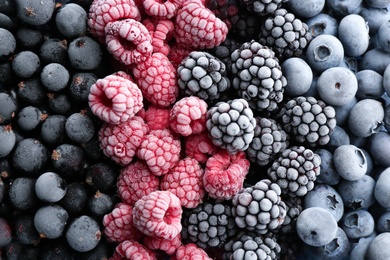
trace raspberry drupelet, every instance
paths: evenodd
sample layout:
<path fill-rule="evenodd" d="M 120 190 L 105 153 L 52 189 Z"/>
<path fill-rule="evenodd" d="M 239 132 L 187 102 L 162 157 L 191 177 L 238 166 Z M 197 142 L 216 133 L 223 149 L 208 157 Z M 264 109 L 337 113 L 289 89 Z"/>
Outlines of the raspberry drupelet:
<path fill-rule="evenodd" d="M 177 248 L 181 246 L 181 234 L 179 234 L 179 235 L 170 240 L 168 240 L 151 236 L 146 236 L 143 241 L 143 244 L 148 248 L 152 250 L 160 250 L 164 252 L 169 255 L 171 255 L 175 254 Z"/>
<path fill-rule="evenodd" d="M 182 213 L 182 209 L 180 199 L 170 191 L 155 191 L 146 196 L 145 196 L 136 202 L 133 208 L 133 222 L 136 228 L 137 228 L 146 235 L 169 240 L 174 238 L 179 235 L 182 229 L 181 221 Z"/>
<path fill-rule="evenodd" d="M 110 213 L 105 215 L 103 218 L 104 233 L 106 237 L 107 241 L 112 242 L 120 243 L 126 240 L 141 240 L 145 235 L 135 227 L 133 223 L 132 210 L 132 206 L 125 203 L 119 203 Z"/>
<path fill-rule="evenodd" d="M 208 135 L 208 132 L 204 132 L 199 134 L 194 134 L 184 138 L 185 150 L 185 155 L 192 158 L 196 159 L 200 164 L 205 164 L 210 156 L 214 155 L 220 148 L 213 144 L 212 141 Z"/>
<path fill-rule="evenodd" d="M 161 107 L 167 107 L 175 102 L 179 92 L 179 88 L 177 82 L 176 70 L 175 68 L 166 56 L 161 53 L 154 53 L 149 58 L 142 62 L 136 64 L 133 70 L 133 74 L 136 81 L 143 94 L 144 98 L 152 104 Z"/>
<path fill-rule="evenodd" d="M 180 200 L 183 207 L 189 208 L 193 208 L 200 204 L 205 194 L 205 191 L 203 187 L 202 176 L 203 178 L 204 171 L 200 165 L 197 160 L 188 157 L 179 161 L 173 169 L 169 172 L 163 176 L 160 186 L 161 190 L 167 190 L 171 192 L 177 196 Z"/>
<path fill-rule="evenodd" d="M 170 19 L 174 17 L 176 13 L 178 8 L 182 5 L 185 0 L 169 0 L 165 1 L 151 0 L 144 0 L 143 2 L 143 6 L 146 14 L 153 17 L 159 18 Z"/>
<path fill-rule="evenodd" d="M 101 149 L 103 150 L 103 153 L 117 163 L 124 166 L 129 164 L 131 162 L 142 142 L 144 137 L 149 131 L 148 127 L 142 118 L 138 116 L 134 116 L 126 122 L 121 123 L 118 125 L 110 124 L 106 123 L 102 125 L 101 129 L 99 130 L 98 137 Z"/>
<path fill-rule="evenodd" d="M 136 260 L 140 259 L 147 260 L 157 260 L 156 253 L 151 250 L 145 247 L 141 244 L 138 242 L 134 240 L 126 240 L 117 245 L 115 249 L 114 253 L 110 260 L 121 260 L 125 259 L 132 260 Z"/>
<path fill-rule="evenodd" d="M 94 0 L 90 6 L 89 11 L 87 23 L 88 25 L 89 31 L 101 44 L 105 44 L 105 28 L 108 23 L 120 20 L 127 19 L 133 19 L 137 21 L 141 21 L 141 15 L 139 10 L 136 4 L 133 0 Z"/>
<path fill-rule="evenodd" d="M 170 49 L 168 42 L 173 38 L 174 24 L 171 20 L 165 19 L 153 19 L 147 18 L 142 21 L 143 25 L 147 28 L 152 38 L 153 53 L 154 52 L 158 52 L 163 54 L 166 56 L 168 56 Z"/>
<path fill-rule="evenodd" d="M 158 176 L 162 176 L 171 170 L 176 164 L 180 158 L 181 144 L 179 139 L 172 134 L 170 130 L 166 129 L 161 130 L 154 130 L 149 132 L 144 138 L 137 152 L 137 156 L 141 159 L 145 161 L 152 173 Z"/>
<path fill-rule="evenodd" d="M 110 124 L 117 124 L 127 121 L 134 116 L 137 112 L 143 108 L 143 98 L 142 93 L 138 86 L 130 80 L 118 75 L 109 75 L 101 79 L 99 79 L 91 86 L 88 98 L 90 108 L 93 113 L 102 120 Z"/>
<path fill-rule="evenodd" d="M 122 201 L 130 205 L 134 205 L 137 200 L 150 193 L 159 189 L 160 183 L 159 178 L 150 171 L 149 168 L 144 161 L 137 161 L 130 164 L 122 169 L 118 178 L 117 185 L 118 190 L 118 194 Z"/>
<path fill-rule="evenodd" d="M 171 129 L 182 136 L 188 136 L 192 134 L 202 133 L 206 128 L 206 123 L 207 103 L 201 99 L 195 96 L 191 96 L 189 97 L 185 97 L 181 99 L 175 103 L 170 111 L 170 116 L 169 120 Z"/>
<path fill-rule="evenodd" d="M 190 244 L 183 245 L 179 247 L 176 251 L 176 254 L 170 259 L 175 260 L 212 260 L 203 249 L 199 247 L 196 244 L 192 243 L 188 243 Z"/>
<path fill-rule="evenodd" d="M 203 184 L 206 191 L 210 197 L 216 199 L 229 200 L 233 198 L 235 194 L 239 192 L 243 187 L 244 180 L 249 170 L 250 163 L 245 157 L 245 152 L 240 151 L 235 154 L 232 154 L 222 148 L 221 150 L 208 159 L 203 177 Z"/>

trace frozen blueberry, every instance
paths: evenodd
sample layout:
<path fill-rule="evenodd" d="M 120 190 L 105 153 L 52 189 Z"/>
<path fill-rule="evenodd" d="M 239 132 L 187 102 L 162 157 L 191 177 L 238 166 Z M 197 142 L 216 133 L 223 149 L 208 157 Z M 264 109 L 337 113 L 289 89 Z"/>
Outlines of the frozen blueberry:
<path fill-rule="evenodd" d="M 386 211 L 380 216 L 376 223 L 376 228 L 379 233 L 388 232 L 390 232 L 390 211 Z"/>
<path fill-rule="evenodd" d="M 4 59 L 8 57 L 15 51 L 16 47 L 16 40 L 12 33 L 6 29 L 2 28 L 0 28 L 0 37 L 1 41 L 0 50 L 0 59 Z"/>
<path fill-rule="evenodd" d="M 326 34 L 330 35 L 337 36 L 338 32 L 338 21 L 333 17 L 325 13 L 320 13 L 311 18 L 306 20 L 306 23 L 312 36 L 315 37 L 319 35 Z"/>
<path fill-rule="evenodd" d="M 58 9 L 55 19 L 56 25 L 58 30 L 65 36 L 69 38 L 73 38 L 78 37 L 86 33 L 87 25 L 87 14 L 84 8 L 77 4 L 73 3 L 68 3 Z"/>
<path fill-rule="evenodd" d="M 54 204 L 52 205 L 43 206 L 36 211 L 34 218 L 34 225 L 36 229 L 39 233 L 41 237 L 49 238 L 50 239 L 59 238 L 62 234 L 64 230 L 68 220 L 69 216 L 66 210 L 60 206 Z"/>
<path fill-rule="evenodd" d="M 344 203 L 341 197 L 337 191 L 331 186 L 324 184 L 317 184 L 314 189 L 307 193 L 303 200 L 303 209 L 314 207 L 320 207 L 328 211 L 334 217 L 337 222 L 342 218 L 344 211 Z"/>
<path fill-rule="evenodd" d="M 339 147 L 334 151 L 333 155 L 333 159 L 336 171 L 338 172 L 343 179 L 351 181 L 355 181 L 361 178 L 366 174 L 367 170 L 367 161 L 365 155 L 362 150 L 355 146 L 356 145 L 343 145 Z"/>
<path fill-rule="evenodd" d="M 390 196 L 390 168 L 386 168 L 379 176 L 376 182 L 374 194 L 377 202 L 383 207 L 386 208 L 390 208 L 390 200 L 388 199 Z"/>
<path fill-rule="evenodd" d="M 17 23 L 15 17 L 11 15 L 3 14 L 5 13 L 0 13 L 0 27 L 6 29 L 10 31 L 15 31 L 13 30 L 17 27 Z"/>
<path fill-rule="evenodd" d="M 363 17 L 357 14 L 351 14 L 342 18 L 339 23 L 338 32 L 338 39 L 342 42 L 344 49 L 346 55 L 352 57 L 357 57 L 365 53 L 369 46 L 369 29 L 366 22 Z"/>
<path fill-rule="evenodd" d="M 355 104 L 350 113 L 348 119 L 348 123 L 349 129 L 355 136 L 362 137 L 368 137 L 373 134 L 378 132 L 383 124 L 384 116 L 384 109 L 382 105 L 379 101 L 372 99 L 363 99 Z"/>
<path fill-rule="evenodd" d="M 298 236 L 302 239 L 303 242 L 311 246 L 324 246 L 330 243 L 336 236 L 338 228 L 337 223 L 335 219 L 332 214 L 325 209 L 320 207 L 312 207 L 306 209 L 301 212 L 296 221 L 296 228 Z"/>
<path fill-rule="evenodd" d="M 20 48 L 26 50 L 34 50 L 38 49 L 43 41 L 43 34 L 40 30 L 27 27 L 22 27 L 17 30 L 17 31 L 15 35 L 17 40 L 18 48 Z"/>
<path fill-rule="evenodd" d="M 309 18 L 314 16 L 320 13 L 324 7 L 325 5 L 325 0 L 308 0 L 310 1 L 304 0 L 297 0 L 293 1 L 287 1 L 287 5 L 294 15 L 305 18 Z"/>
<path fill-rule="evenodd" d="M 48 104 L 50 109 L 54 114 L 58 114 L 65 115 L 69 113 L 71 109 L 72 106 L 71 101 L 68 96 L 64 93 L 58 92 L 60 93 L 49 93 L 48 96 Z"/>
<path fill-rule="evenodd" d="M 351 246 L 350 259 L 362 260 L 366 260 L 365 256 L 369 245 L 371 242 L 376 236 L 375 232 L 373 232 L 370 236 L 361 238 L 357 240 L 354 242 L 351 241 Z"/>
<path fill-rule="evenodd" d="M 40 240 L 39 234 L 36 230 L 34 224 L 34 215 L 30 214 L 24 214 L 17 216 L 17 217 L 14 223 L 14 228 L 16 237 L 19 242 L 24 245 L 37 245 Z"/>
<path fill-rule="evenodd" d="M 61 175 L 71 176 L 81 171 L 84 166 L 85 158 L 85 154 L 82 148 L 78 146 L 71 144 L 64 143 L 55 148 L 52 152 L 51 157 L 52 166 L 54 167 L 55 171 Z"/>
<path fill-rule="evenodd" d="M 358 14 L 360 11 L 362 7 L 362 1 L 364 0 L 327 0 L 326 2 L 327 6 L 332 13 L 336 16 L 342 17 L 346 16 L 350 14 Z"/>
<path fill-rule="evenodd" d="M 50 38 L 46 40 L 45 40 L 43 44 L 41 45 L 39 55 L 41 59 L 43 64 L 56 63 L 58 63 L 64 65 L 67 63 L 68 56 L 67 51 L 68 47 L 66 41 L 64 41 L 54 38 Z"/>
<path fill-rule="evenodd" d="M 306 93 L 309 89 L 312 83 L 313 77 L 313 73 L 310 67 L 303 59 L 296 57 L 292 57 L 287 59 L 283 62 L 281 66 L 283 74 L 287 80 L 287 84 L 284 90 L 287 95 L 295 97 L 296 96 L 300 96 Z"/>
<path fill-rule="evenodd" d="M 37 206 L 39 201 L 35 193 L 35 185 L 36 179 L 32 178 L 24 177 L 20 177 L 15 179 L 9 189 L 8 194 L 9 200 L 11 204 L 14 208 L 22 211 L 26 211 L 32 209 Z"/>
<path fill-rule="evenodd" d="M 43 68 L 41 73 L 40 76 L 41 81 L 43 85 L 48 91 L 53 92 L 57 92 L 66 88 L 70 77 L 70 75 L 67 69 L 62 65 L 58 63 L 49 63 Z"/>
<path fill-rule="evenodd" d="M 65 196 L 66 192 L 66 181 L 57 174 L 53 172 L 48 172 L 41 174 L 37 179 L 35 185 L 35 191 L 39 199 L 46 202 L 57 202 L 63 198 Z"/>
<path fill-rule="evenodd" d="M 345 232 L 349 239 L 357 239 L 369 236 L 374 230 L 375 226 L 375 222 L 373 217 L 368 211 L 363 209 L 359 209 L 345 213 L 343 217 L 340 221 L 340 226 Z"/>
<path fill-rule="evenodd" d="M 366 21 L 369 28 L 369 32 L 371 35 L 375 35 L 382 24 L 386 22 L 390 19 L 390 14 L 386 9 L 382 8 L 363 7 L 360 13 L 360 14 L 365 20 Z"/>
<path fill-rule="evenodd" d="M 79 72 L 81 73 L 77 73 L 73 74 L 72 79 L 69 85 L 69 89 L 71 95 L 75 100 L 76 101 L 87 105 L 89 92 L 92 85 L 95 84 L 98 78 L 95 74 L 91 73 L 83 72 Z"/>
<path fill-rule="evenodd" d="M 31 0 L 15 0 L 17 9 L 17 15 L 19 19 L 28 24 L 36 26 L 46 24 L 51 18 L 54 12 L 55 6 L 55 0 L 43 0 L 39 1 Z"/>
<path fill-rule="evenodd" d="M 86 215 L 82 215 L 71 222 L 66 232 L 66 238 L 70 246 L 75 250 L 79 252 L 86 252 L 91 250 L 97 246 L 101 238 L 102 233 L 101 233 L 99 225 L 96 220 Z"/>
<path fill-rule="evenodd" d="M 114 201 L 112 197 L 107 194 L 97 191 L 93 196 L 89 198 L 88 202 L 88 206 L 89 210 L 94 216 L 98 217 L 102 217 L 106 214 L 110 213 L 113 209 L 114 205 Z"/>
<path fill-rule="evenodd" d="M 356 73 L 356 77 L 358 82 L 358 89 L 356 95 L 357 98 L 362 99 L 370 98 L 373 99 L 377 99 L 381 97 L 384 93 L 385 92 L 384 87 L 383 88 L 384 83 L 382 75 L 375 71 L 371 70 L 362 70 Z"/>
<path fill-rule="evenodd" d="M 383 260 L 390 259 L 390 250 L 388 250 L 390 247 L 390 232 L 385 232 L 378 235 L 372 240 L 367 249 L 366 254 L 366 259 L 369 260 Z"/>
<path fill-rule="evenodd" d="M 37 72 L 40 66 L 40 60 L 38 56 L 38 55 L 31 51 L 20 51 L 15 57 L 12 62 L 12 68 L 15 74 L 20 77 L 24 78 L 28 78 L 30 77 Z"/>
<path fill-rule="evenodd" d="M 15 112 L 17 111 L 17 103 L 15 99 L 13 97 L 6 93 L 0 93 L 0 124 L 6 124 L 10 123 L 13 117 L 15 116 Z"/>
<path fill-rule="evenodd" d="M 350 143 L 350 138 L 348 133 L 341 127 L 337 125 L 334 127 L 333 132 L 330 136 L 330 139 L 328 143 L 326 144 L 326 148 L 332 151 L 333 151 L 342 145 L 349 145 Z"/>
<path fill-rule="evenodd" d="M 19 82 L 17 90 L 18 96 L 18 98 L 29 105 L 38 106 L 44 103 L 46 99 L 46 92 L 41 83 L 40 79 L 36 77 Z"/>
<path fill-rule="evenodd" d="M 81 70 L 91 70 L 96 69 L 99 65 L 101 61 L 102 57 L 102 52 L 99 44 L 95 40 L 90 37 L 86 36 L 82 36 L 75 39 L 69 44 L 68 53 L 71 65 L 76 69 Z"/>
<path fill-rule="evenodd" d="M 73 182 L 73 183 L 68 184 L 66 188 L 66 193 L 65 195 L 59 203 L 61 206 L 65 208 L 70 215 L 77 215 L 84 210 L 86 203 L 87 205 L 88 197 L 88 193 L 85 187 L 82 183 L 77 182 Z"/>
<path fill-rule="evenodd" d="M 380 132 L 374 135 L 373 135 L 369 138 L 368 147 L 369 152 L 371 153 L 375 161 L 380 165 L 386 167 L 390 167 L 390 152 L 388 148 L 390 147 L 390 134 L 387 132 Z"/>
<path fill-rule="evenodd" d="M 14 150 L 12 159 L 13 165 L 17 170 L 24 173 L 33 174 L 37 173 L 44 169 L 48 160 L 48 149 L 38 140 L 34 138 L 26 138 L 19 142 Z"/>
<path fill-rule="evenodd" d="M 384 89 L 388 96 L 389 94 L 390 96 L 390 62 L 389 64 L 386 68 L 383 74 L 383 85 Z"/>
<path fill-rule="evenodd" d="M 19 127 L 24 131 L 29 132 L 27 131 L 32 131 L 36 129 L 46 117 L 47 115 L 43 114 L 40 110 L 40 109 L 34 106 L 26 106 L 18 112 L 17 117 L 17 122 Z"/>
<path fill-rule="evenodd" d="M 358 180 L 354 181 L 341 180 L 337 187 L 337 190 L 343 200 L 345 206 L 349 208 L 354 210 L 361 209 L 367 209 L 372 206 L 375 202 L 375 198 L 374 193 L 376 181 L 372 177 L 368 175 L 364 175 L 363 177 Z"/>
<path fill-rule="evenodd" d="M 65 123 L 67 118 L 65 116 L 61 115 L 49 115 L 43 123 L 41 127 L 41 132 L 40 136 L 41 136 L 43 142 L 46 143 L 51 146 L 58 145 L 63 142 L 65 135 Z"/>
<path fill-rule="evenodd" d="M 15 145 L 16 141 L 16 137 L 15 134 L 12 129 L 11 125 L 0 125 L 0 158 L 3 158 L 10 154 Z"/>
<path fill-rule="evenodd" d="M 333 161 L 333 153 L 326 149 L 315 149 L 317 150 L 313 151 L 321 157 L 321 161 L 320 174 L 316 179 L 317 183 L 325 184 L 330 185 L 334 185 L 338 184 L 340 180 L 340 176 L 337 172 L 334 166 Z"/>
<path fill-rule="evenodd" d="M 390 5 L 390 1 L 388 0 L 365 0 L 365 3 L 370 6 L 372 7 L 379 8 L 386 8 Z"/>
<path fill-rule="evenodd" d="M 81 111 L 83 112 L 73 114 L 68 117 L 65 124 L 65 130 L 68 137 L 73 141 L 77 143 L 85 143 L 87 142 L 94 136 L 95 132 L 95 128 L 92 120 L 88 114 L 87 115 L 86 111 Z"/>
<path fill-rule="evenodd" d="M 370 69 L 375 71 L 379 73 L 379 74 L 383 74 L 386 68 L 390 63 L 390 53 L 385 51 L 381 48 L 376 47 L 378 48 L 374 48 L 370 49 L 364 53 L 359 61 L 359 69 L 361 70 Z"/>

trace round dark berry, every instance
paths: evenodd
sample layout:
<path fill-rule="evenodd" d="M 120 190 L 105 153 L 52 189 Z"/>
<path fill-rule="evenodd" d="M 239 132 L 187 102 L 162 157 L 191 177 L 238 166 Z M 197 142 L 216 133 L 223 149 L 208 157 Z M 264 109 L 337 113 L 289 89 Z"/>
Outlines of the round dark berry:
<path fill-rule="evenodd" d="M 5 246 L 9 244 L 11 242 L 12 238 L 12 229 L 9 222 L 5 219 L 4 218 L 0 218 L 0 248 Z"/>
<path fill-rule="evenodd" d="M 242 6 L 246 6 L 247 10 L 260 16 L 264 16 L 270 14 L 272 14 L 280 8 L 284 2 L 286 2 L 289 0 L 240 0 L 240 2 L 244 5 Z"/>
<path fill-rule="evenodd" d="M 18 143 L 14 150 L 12 159 L 13 165 L 16 169 L 24 173 L 34 174 L 39 172 L 44 169 L 49 158 L 49 154 L 48 150 L 39 140 L 32 138 L 26 138 Z"/>
<path fill-rule="evenodd" d="M 111 249 L 110 248 L 108 243 L 107 243 L 103 240 L 101 240 L 97 246 L 93 249 L 87 252 L 81 252 L 79 253 L 80 259 L 87 260 L 105 259 L 109 259 L 112 255 L 113 254 Z"/>
<path fill-rule="evenodd" d="M 102 57 L 102 52 L 99 45 L 97 41 L 96 41 L 90 37 L 86 36 L 82 36 L 75 39 L 69 44 L 68 53 L 71 65 L 76 69 L 81 70 L 91 70 L 96 69 L 99 65 L 101 61 Z"/>
<path fill-rule="evenodd" d="M 57 172 L 61 175 L 70 176 L 74 175 L 82 170 L 84 166 L 85 160 L 85 154 L 82 148 L 78 146 L 70 144 L 65 144 L 60 145 L 54 149 L 51 155 L 51 161 L 54 168 L 56 172 Z"/>
<path fill-rule="evenodd" d="M 85 143 L 87 142 L 94 136 L 95 132 L 95 128 L 92 120 L 86 111 L 82 111 L 79 113 L 75 113 L 69 116 L 66 121 L 65 126 L 65 130 L 68 137 L 73 141 L 77 143 Z"/>
<path fill-rule="evenodd" d="M 0 59 L 5 59 L 8 57 L 15 51 L 16 47 L 16 40 L 12 33 L 6 29 L 2 28 L 0 28 L 0 39 L 2 39 L 2 42 L 0 46 Z"/>
<path fill-rule="evenodd" d="M 66 189 L 66 193 L 65 195 L 59 203 L 62 206 L 66 209 L 69 214 L 74 215 L 78 215 L 84 208 L 88 200 L 88 194 L 87 190 L 83 184 L 76 182 L 67 185 Z"/>
<path fill-rule="evenodd" d="M 37 179 L 35 185 L 35 191 L 39 199 L 46 202 L 57 202 L 62 199 L 65 195 L 67 186 L 66 185 L 66 181 L 57 174 L 53 172 L 48 172 L 41 174 Z"/>
<path fill-rule="evenodd" d="M 14 117 L 18 107 L 17 108 L 17 103 L 15 99 L 13 97 L 6 93 L 0 93 L 0 124 L 7 124 L 11 122 L 11 121 Z"/>
<path fill-rule="evenodd" d="M 86 215 L 82 215 L 71 222 L 66 232 L 66 238 L 70 246 L 75 250 L 79 252 L 86 252 L 91 250 L 97 246 L 100 240 L 102 235 L 98 222 L 94 219 Z"/>
<path fill-rule="evenodd" d="M 41 133 L 40 135 L 43 142 L 49 145 L 53 146 L 58 145 L 63 142 L 65 134 L 65 127 L 66 117 L 62 115 L 51 115 L 46 118 L 41 127 Z"/>
<path fill-rule="evenodd" d="M 66 240 L 62 237 L 59 239 L 52 239 L 42 240 L 39 247 L 41 248 L 40 256 L 39 260 L 56 260 L 60 259 L 67 260 L 75 259 L 75 251 L 71 249 L 69 245 L 67 244 Z"/>
<path fill-rule="evenodd" d="M 30 105 L 34 106 L 38 106 L 44 103 L 46 99 L 46 92 L 39 78 L 35 77 L 36 78 L 25 79 L 27 80 L 21 81 L 18 85 L 18 90 L 17 88 L 18 97 L 21 101 L 25 102 Z"/>
<path fill-rule="evenodd" d="M 0 125 L 0 158 L 3 158 L 10 154 L 15 145 L 16 141 L 16 137 L 15 134 L 12 129 L 11 125 Z"/>
<path fill-rule="evenodd" d="M 40 240 L 40 238 L 39 234 L 35 228 L 34 223 L 34 215 L 30 214 L 23 214 L 17 216 L 14 223 L 13 224 L 15 232 L 16 238 L 21 244 L 26 245 L 34 245 L 36 246 Z"/>
<path fill-rule="evenodd" d="M 10 14 L 14 14 L 16 12 L 16 8 L 15 1 L 13 0 L 0 0 L 0 11 L 1 13 Z"/>
<path fill-rule="evenodd" d="M 17 30 L 15 37 L 16 35 L 16 37 L 18 48 L 25 50 L 34 50 L 38 49 L 43 41 L 43 35 L 41 31 L 37 29 L 34 29 L 26 27 L 22 27 Z"/>
<path fill-rule="evenodd" d="M 119 174 L 117 170 L 111 165 L 107 163 L 103 162 L 99 162 L 97 163 L 92 165 L 87 168 L 86 173 L 86 178 L 85 183 L 91 186 L 93 189 L 102 191 L 106 191 L 110 189 L 116 185 L 116 181 Z"/>
<path fill-rule="evenodd" d="M 0 62 L 0 88 L 1 90 L 2 82 L 9 82 L 13 77 L 12 62 L 7 60 L 8 61 Z"/>
<path fill-rule="evenodd" d="M 38 128 L 43 120 L 48 116 L 42 113 L 39 109 L 39 108 L 32 106 L 26 106 L 18 112 L 17 117 L 17 123 L 21 130 L 28 132 L 28 131 L 32 131 Z"/>
<path fill-rule="evenodd" d="M 6 192 L 6 187 L 3 181 L 0 178 L 0 206 L 3 203 Z"/>
<path fill-rule="evenodd" d="M 18 76 L 24 78 L 28 78 L 35 74 L 39 69 L 40 67 L 40 60 L 38 56 L 38 55 L 31 51 L 21 51 L 13 58 L 12 65 L 13 72 Z"/>
<path fill-rule="evenodd" d="M 60 92 L 61 93 L 50 93 L 46 96 L 48 96 L 48 104 L 50 109 L 53 113 L 58 114 L 65 115 L 70 112 L 72 106 L 71 101 L 67 95 Z"/>
<path fill-rule="evenodd" d="M 107 194 L 97 191 L 93 196 L 89 198 L 88 203 L 88 208 L 91 213 L 95 216 L 100 218 L 109 213 L 113 210 L 114 205 L 114 201 L 112 197 Z"/>
<path fill-rule="evenodd" d="M 67 51 L 68 48 L 67 43 L 65 40 L 61 40 L 53 38 L 49 38 L 41 45 L 39 55 L 41 59 L 43 64 L 56 63 L 58 63 L 64 65 L 67 63 L 68 56 Z"/>
<path fill-rule="evenodd" d="M 81 73 L 77 73 L 73 74 L 72 79 L 70 82 L 69 86 L 70 94 L 75 100 L 75 101 L 79 102 L 83 104 L 87 104 L 88 102 L 88 97 L 91 86 L 96 83 L 96 82 L 98 78 L 95 74 L 91 73 L 83 72 L 79 72 Z"/>
<path fill-rule="evenodd" d="M 22 211 L 26 211 L 32 209 L 37 205 L 39 201 L 35 193 L 35 185 L 36 179 L 32 178 L 24 177 L 20 177 L 15 179 L 9 189 L 8 194 L 9 200 L 11 204 L 14 208 Z"/>
<path fill-rule="evenodd" d="M 52 205 L 43 206 L 37 210 L 34 216 L 34 225 L 36 229 L 42 238 L 48 238 L 50 239 L 59 238 L 62 234 L 65 228 L 69 216 L 66 210 L 60 206 L 54 204 Z"/>
<path fill-rule="evenodd" d="M 95 134 L 90 141 L 80 144 L 80 145 L 84 150 L 86 154 L 87 158 L 93 161 L 99 161 L 105 158 L 107 158 L 106 157 L 103 152 L 101 148 L 100 150 L 100 145 L 99 141 L 98 136 L 99 135 Z"/>
<path fill-rule="evenodd" d="M 58 63 L 50 63 L 43 67 L 40 77 L 41 81 L 46 90 L 50 92 L 57 92 L 62 90 L 67 87 L 68 82 L 70 77 L 70 75 L 67 69 L 62 65 Z"/>
<path fill-rule="evenodd" d="M 31 0 L 15 0 L 17 9 L 17 17 L 24 22 L 28 24 L 36 26 L 46 24 L 51 18 L 54 12 L 55 8 L 55 0 L 43 0 L 39 1 Z"/>
<path fill-rule="evenodd" d="M 85 34 L 87 27 L 87 13 L 85 9 L 79 5 L 74 3 L 68 3 L 59 8 L 56 15 L 55 20 L 56 26 L 59 31 L 65 36 L 69 38 L 73 38 L 78 37 Z"/>

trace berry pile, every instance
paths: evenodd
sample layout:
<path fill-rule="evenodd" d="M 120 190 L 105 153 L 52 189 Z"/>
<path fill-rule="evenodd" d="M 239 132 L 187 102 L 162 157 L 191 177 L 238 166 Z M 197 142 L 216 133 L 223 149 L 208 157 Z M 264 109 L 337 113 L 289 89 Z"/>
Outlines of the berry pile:
<path fill-rule="evenodd" d="M 318 0 L 0 0 L 0 259 L 291 259 L 389 259 L 390 237 L 390 148 L 390 0 L 331 1 Z"/>

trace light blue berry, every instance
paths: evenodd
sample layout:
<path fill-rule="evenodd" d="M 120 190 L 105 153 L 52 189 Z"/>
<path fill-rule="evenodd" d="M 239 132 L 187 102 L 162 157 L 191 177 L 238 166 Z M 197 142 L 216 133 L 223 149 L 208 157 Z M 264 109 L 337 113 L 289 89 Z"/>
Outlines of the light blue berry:
<path fill-rule="evenodd" d="M 356 57 L 361 55 L 365 53 L 368 48 L 369 44 L 369 30 L 366 22 L 363 17 L 357 14 L 351 14 L 346 16 L 340 21 L 338 29 L 338 39 L 342 42 L 344 49 L 346 55 L 352 57 Z"/>
<path fill-rule="evenodd" d="M 346 180 L 353 181 L 357 180 L 363 177 L 367 170 L 367 161 L 363 152 L 357 147 L 353 145 L 342 145 L 335 150 L 333 155 L 333 159 L 336 171 L 340 174 L 340 176 Z"/>
<path fill-rule="evenodd" d="M 355 135 L 359 137 L 368 137 L 373 134 L 378 132 L 383 124 L 384 116 L 384 109 L 382 105 L 379 101 L 372 99 L 363 99 L 354 105 L 354 106 L 350 112 L 348 119 L 348 125 L 351 132 Z"/>

